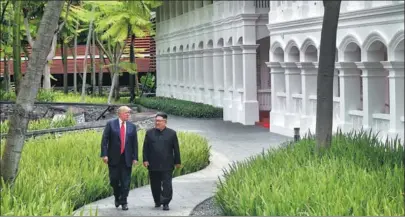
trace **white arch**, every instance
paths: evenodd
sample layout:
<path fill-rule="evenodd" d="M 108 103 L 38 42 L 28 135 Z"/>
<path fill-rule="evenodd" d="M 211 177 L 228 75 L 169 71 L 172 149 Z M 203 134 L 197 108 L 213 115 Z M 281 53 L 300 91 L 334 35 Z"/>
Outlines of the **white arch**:
<path fill-rule="evenodd" d="M 312 38 L 307 38 L 303 43 L 300 49 L 300 52 L 305 52 L 310 45 L 313 45 L 318 51 L 318 46 Z"/>
<path fill-rule="evenodd" d="M 278 41 L 276 41 L 272 43 L 270 47 L 270 50 L 272 54 L 277 48 L 280 48 L 284 51 L 282 44 Z"/>
<path fill-rule="evenodd" d="M 399 30 L 393 37 L 389 43 L 388 48 L 388 59 L 390 60 L 392 60 L 399 59 L 395 57 L 395 52 L 400 43 L 404 41 L 404 30 L 402 29 L 403 30 Z"/>
<path fill-rule="evenodd" d="M 387 48 L 387 45 L 385 37 L 382 36 L 382 34 L 376 31 L 374 31 L 368 35 L 364 41 L 362 46 L 362 50 L 367 51 L 368 51 L 371 45 L 376 41 L 381 41 Z"/>
<path fill-rule="evenodd" d="M 292 47 L 294 47 L 294 46 L 298 49 L 299 47 L 295 40 L 293 39 L 291 39 L 287 44 L 285 48 L 284 49 L 285 53 L 289 54 Z"/>
<path fill-rule="evenodd" d="M 344 52 L 349 44 L 352 43 L 354 43 L 361 48 L 361 44 L 362 44 L 358 37 L 357 36 L 352 34 L 349 34 L 345 36 L 342 40 L 338 48 L 339 50 L 339 52 Z"/>

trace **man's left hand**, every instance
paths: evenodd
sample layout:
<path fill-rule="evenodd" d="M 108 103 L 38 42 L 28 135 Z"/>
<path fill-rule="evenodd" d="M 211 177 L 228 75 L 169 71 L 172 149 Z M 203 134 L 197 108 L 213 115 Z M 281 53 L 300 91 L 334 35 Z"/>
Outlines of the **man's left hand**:
<path fill-rule="evenodd" d="M 133 160 L 133 164 L 136 165 L 137 164 L 137 160 Z"/>
<path fill-rule="evenodd" d="M 181 164 L 176 164 L 175 167 L 177 168 L 181 168 Z"/>

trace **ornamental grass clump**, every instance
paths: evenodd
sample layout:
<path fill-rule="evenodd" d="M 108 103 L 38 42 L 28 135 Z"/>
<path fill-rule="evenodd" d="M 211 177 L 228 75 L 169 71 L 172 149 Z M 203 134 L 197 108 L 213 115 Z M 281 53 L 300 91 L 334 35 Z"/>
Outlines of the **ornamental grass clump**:
<path fill-rule="evenodd" d="M 12 187 L 1 182 L 1 215 L 23 215 L 27 216 L 40 215 L 72 215 L 73 211 L 86 204 L 112 195 L 112 190 L 109 184 L 108 167 L 100 160 L 100 150 L 101 132 L 91 130 L 87 131 L 66 133 L 61 136 L 56 136 L 47 135 L 28 140 L 23 149 L 18 176 Z M 175 170 L 174 176 L 194 172 L 207 166 L 209 162 L 209 147 L 206 139 L 193 133 L 178 132 L 183 168 Z M 138 133 L 139 151 L 139 164 L 133 167 L 131 189 L 137 187 L 145 185 L 149 183 L 147 171 L 141 164 L 142 160 L 142 148 L 145 131 L 141 129 Z M 5 143 L 3 139 L 1 148 L 3 153 Z M 98 210 L 93 210 L 93 215 Z"/>
<path fill-rule="evenodd" d="M 403 159 L 404 151 L 399 140 L 380 142 L 376 135 L 368 134 L 364 132 L 343 134 L 339 132 L 333 137 L 331 149 L 321 156 L 316 153 L 315 138 L 305 138 L 296 144 L 290 143 L 278 149 L 270 150 L 241 163 L 233 164 L 230 169 L 226 171 L 224 178 L 220 180 L 215 198 L 224 215 L 264 215 L 268 216 L 285 215 L 336 216 L 351 215 L 360 216 L 377 215 L 392 216 L 403 215 L 404 211 L 403 201 L 404 171 Z"/>

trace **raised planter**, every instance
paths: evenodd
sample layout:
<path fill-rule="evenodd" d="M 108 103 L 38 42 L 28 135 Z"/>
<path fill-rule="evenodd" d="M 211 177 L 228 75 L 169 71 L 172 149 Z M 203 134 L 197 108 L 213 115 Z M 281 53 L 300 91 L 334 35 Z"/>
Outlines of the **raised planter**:
<path fill-rule="evenodd" d="M 79 125 L 71 127 L 58 128 L 46 129 L 42 130 L 28 131 L 26 134 L 26 138 L 34 137 L 46 134 L 56 134 L 66 132 L 83 130 L 104 128 L 106 124 L 109 120 L 101 120 L 103 121 L 93 122 L 88 122 L 87 124 L 83 125 Z M 137 126 L 137 130 L 150 128 L 153 127 L 153 123 L 154 114 L 148 113 L 146 113 L 142 115 L 143 116 L 133 118 L 131 121 L 132 122 Z M 8 134 L 3 134 L 2 133 L 1 138 L 6 138 Z"/>

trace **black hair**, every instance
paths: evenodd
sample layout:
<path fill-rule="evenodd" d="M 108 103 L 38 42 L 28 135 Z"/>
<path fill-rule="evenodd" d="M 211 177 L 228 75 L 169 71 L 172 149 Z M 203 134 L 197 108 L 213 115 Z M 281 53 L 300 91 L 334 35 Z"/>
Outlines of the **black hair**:
<path fill-rule="evenodd" d="M 158 116 L 162 117 L 162 118 L 167 120 L 167 114 L 163 112 L 158 112 L 155 117 L 160 117 Z"/>

